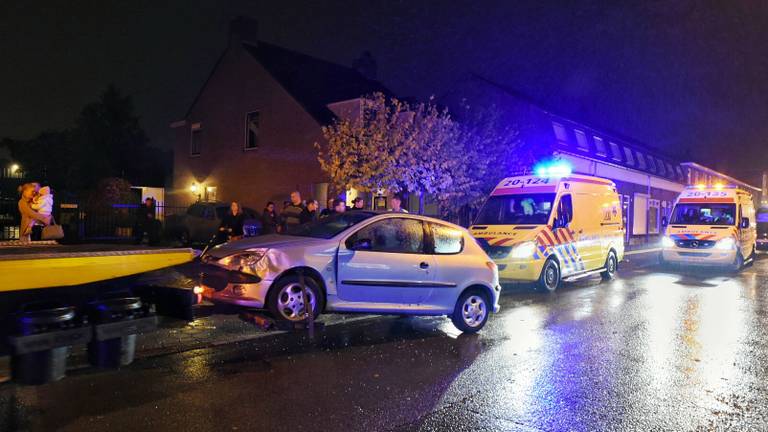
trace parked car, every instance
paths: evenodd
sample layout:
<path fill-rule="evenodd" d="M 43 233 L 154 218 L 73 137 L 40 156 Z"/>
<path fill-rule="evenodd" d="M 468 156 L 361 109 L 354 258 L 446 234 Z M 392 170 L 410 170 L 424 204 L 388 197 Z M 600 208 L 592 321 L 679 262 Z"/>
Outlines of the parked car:
<path fill-rule="evenodd" d="M 498 312 L 500 290 L 497 267 L 465 229 L 437 219 L 409 214 L 357 211 L 338 214 L 308 225 L 292 235 L 268 235 L 231 242 L 212 248 L 203 259 L 207 265 L 203 272 L 201 291 L 204 298 L 217 302 L 234 304 L 252 308 L 267 308 L 276 319 L 295 321 L 305 320 L 305 303 L 311 304 L 315 315 L 322 313 L 363 313 L 413 315 L 448 315 L 459 330 L 476 333 L 485 325 L 491 312 Z M 302 278 L 307 291 L 302 289 Z"/>
<path fill-rule="evenodd" d="M 230 207 L 230 203 L 212 202 L 198 202 L 190 205 L 185 214 L 166 216 L 166 237 L 175 238 L 183 245 L 208 243 L 217 232 L 220 226 L 222 219 Z M 261 221 L 257 212 L 244 206 L 242 211 L 245 215 L 244 232 L 245 237 L 255 236 L 261 233 Z"/>

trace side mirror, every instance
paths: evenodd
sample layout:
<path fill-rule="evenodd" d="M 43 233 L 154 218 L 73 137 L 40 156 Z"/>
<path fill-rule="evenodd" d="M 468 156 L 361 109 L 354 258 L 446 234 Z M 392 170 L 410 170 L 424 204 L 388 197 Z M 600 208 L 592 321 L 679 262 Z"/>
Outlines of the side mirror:
<path fill-rule="evenodd" d="M 668 220 L 666 216 L 663 216 L 661 220 L 661 223 L 662 227 L 666 227 L 668 224 Z"/>
<path fill-rule="evenodd" d="M 372 248 L 372 242 L 370 239 L 364 238 L 354 239 L 351 245 L 350 249 L 355 250 L 371 250 Z"/>
<path fill-rule="evenodd" d="M 740 228 L 745 229 L 749 228 L 750 226 L 750 222 L 749 218 L 744 217 L 741 219 Z"/>

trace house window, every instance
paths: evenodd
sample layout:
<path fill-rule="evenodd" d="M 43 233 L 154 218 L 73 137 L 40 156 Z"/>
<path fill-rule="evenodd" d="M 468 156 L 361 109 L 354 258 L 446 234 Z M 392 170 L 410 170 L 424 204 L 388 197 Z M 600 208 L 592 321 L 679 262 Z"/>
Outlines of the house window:
<path fill-rule="evenodd" d="M 196 156 L 200 154 L 202 134 L 202 128 L 201 123 L 194 123 L 191 125 L 190 148 L 190 156 Z"/>
<path fill-rule="evenodd" d="M 648 222 L 649 234 L 659 234 L 660 217 L 660 201 L 655 199 L 650 199 L 648 202 Z"/>
<path fill-rule="evenodd" d="M 253 150 L 258 148 L 259 144 L 259 138 L 260 116 L 258 111 L 247 113 L 246 118 L 246 137 L 244 149 L 247 150 Z"/>
<path fill-rule="evenodd" d="M 642 153 L 638 152 L 636 153 L 638 162 L 638 167 L 641 169 L 646 169 L 646 164 L 645 159 Z"/>
<path fill-rule="evenodd" d="M 666 176 L 666 169 L 664 163 L 664 162 L 659 159 L 656 159 L 657 164 L 658 173 L 663 176 Z"/>
<path fill-rule="evenodd" d="M 207 186 L 205 189 L 205 195 L 204 200 L 207 201 L 217 201 L 217 187 L 215 186 Z"/>
<path fill-rule="evenodd" d="M 567 133 L 563 125 L 553 122 L 553 130 L 556 138 L 559 143 L 563 145 L 568 145 Z"/>
<path fill-rule="evenodd" d="M 585 133 L 584 132 L 579 130 L 575 130 L 576 139 L 577 145 L 579 149 L 585 151 L 589 151 L 589 148 Z"/>
<path fill-rule="evenodd" d="M 619 146 L 619 145 L 614 142 L 609 142 L 612 156 L 613 159 L 617 161 L 622 161 L 621 150 Z"/>
<path fill-rule="evenodd" d="M 607 156 L 607 152 L 605 143 L 603 139 L 599 137 L 595 136 L 593 137 L 594 141 L 597 152 L 598 155 L 603 156 Z"/>
<path fill-rule="evenodd" d="M 625 155 L 626 157 L 626 161 L 628 165 L 632 166 L 635 164 L 634 159 L 632 152 L 629 148 L 625 147 L 624 148 Z"/>
<path fill-rule="evenodd" d="M 670 178 L 674 178 L 676 174 L 671 164 L 666 162 L 667 174 Z"/>

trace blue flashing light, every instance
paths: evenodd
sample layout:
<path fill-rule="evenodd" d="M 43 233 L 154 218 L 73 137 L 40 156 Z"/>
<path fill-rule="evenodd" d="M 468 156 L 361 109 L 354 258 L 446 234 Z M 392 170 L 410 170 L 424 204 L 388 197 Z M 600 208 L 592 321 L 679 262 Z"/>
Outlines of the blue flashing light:
<path fill-rule="evenodd" d="M 549 163 L 541 164 L 537 165 L 534 169 L 535 174 L 540 177 L 566 177 L 572 174 L 572 168 L 568 164 L 561 162 L 555 162 L 553 163 Z"/>

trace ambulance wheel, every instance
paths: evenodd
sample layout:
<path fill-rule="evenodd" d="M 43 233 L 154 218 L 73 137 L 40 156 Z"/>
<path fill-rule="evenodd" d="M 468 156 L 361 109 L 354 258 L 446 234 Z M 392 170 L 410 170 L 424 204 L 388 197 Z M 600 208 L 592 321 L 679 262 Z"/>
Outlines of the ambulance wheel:
<path fill-rule="evenodd" d="M 606 260 L 605 265 L 605 271 L 600 273 L 602 279 L 607 281 L 608 280 L 612 280 L 615 276 L 618 266 L 618 261 L 616 255 L 613 251 L 610 251 Z"/>
<path fill-rule="evenodd" d="M 741 252 L 737 250 L 737 254 L 734 262 L 732 265 L 732 271 L 737 272 L 743 268 L 744 264 L 744 258 Z"/>
<path fill-rule="evenodd" d="M 558 262 L 552 258 L 548 258 L 542 269 L 542 271 L 537 284 L 538 289 L 543 292 L 553 292 L 558 288 L 561 282 L 561 274 Z"/>
<path fill-rule="evenodd" d="M 753 265 L 756 258 L 756 246 L 753 246 L 753 248 L 748 261 L 746 265 L 749 267 L 750 267 Z"/>

